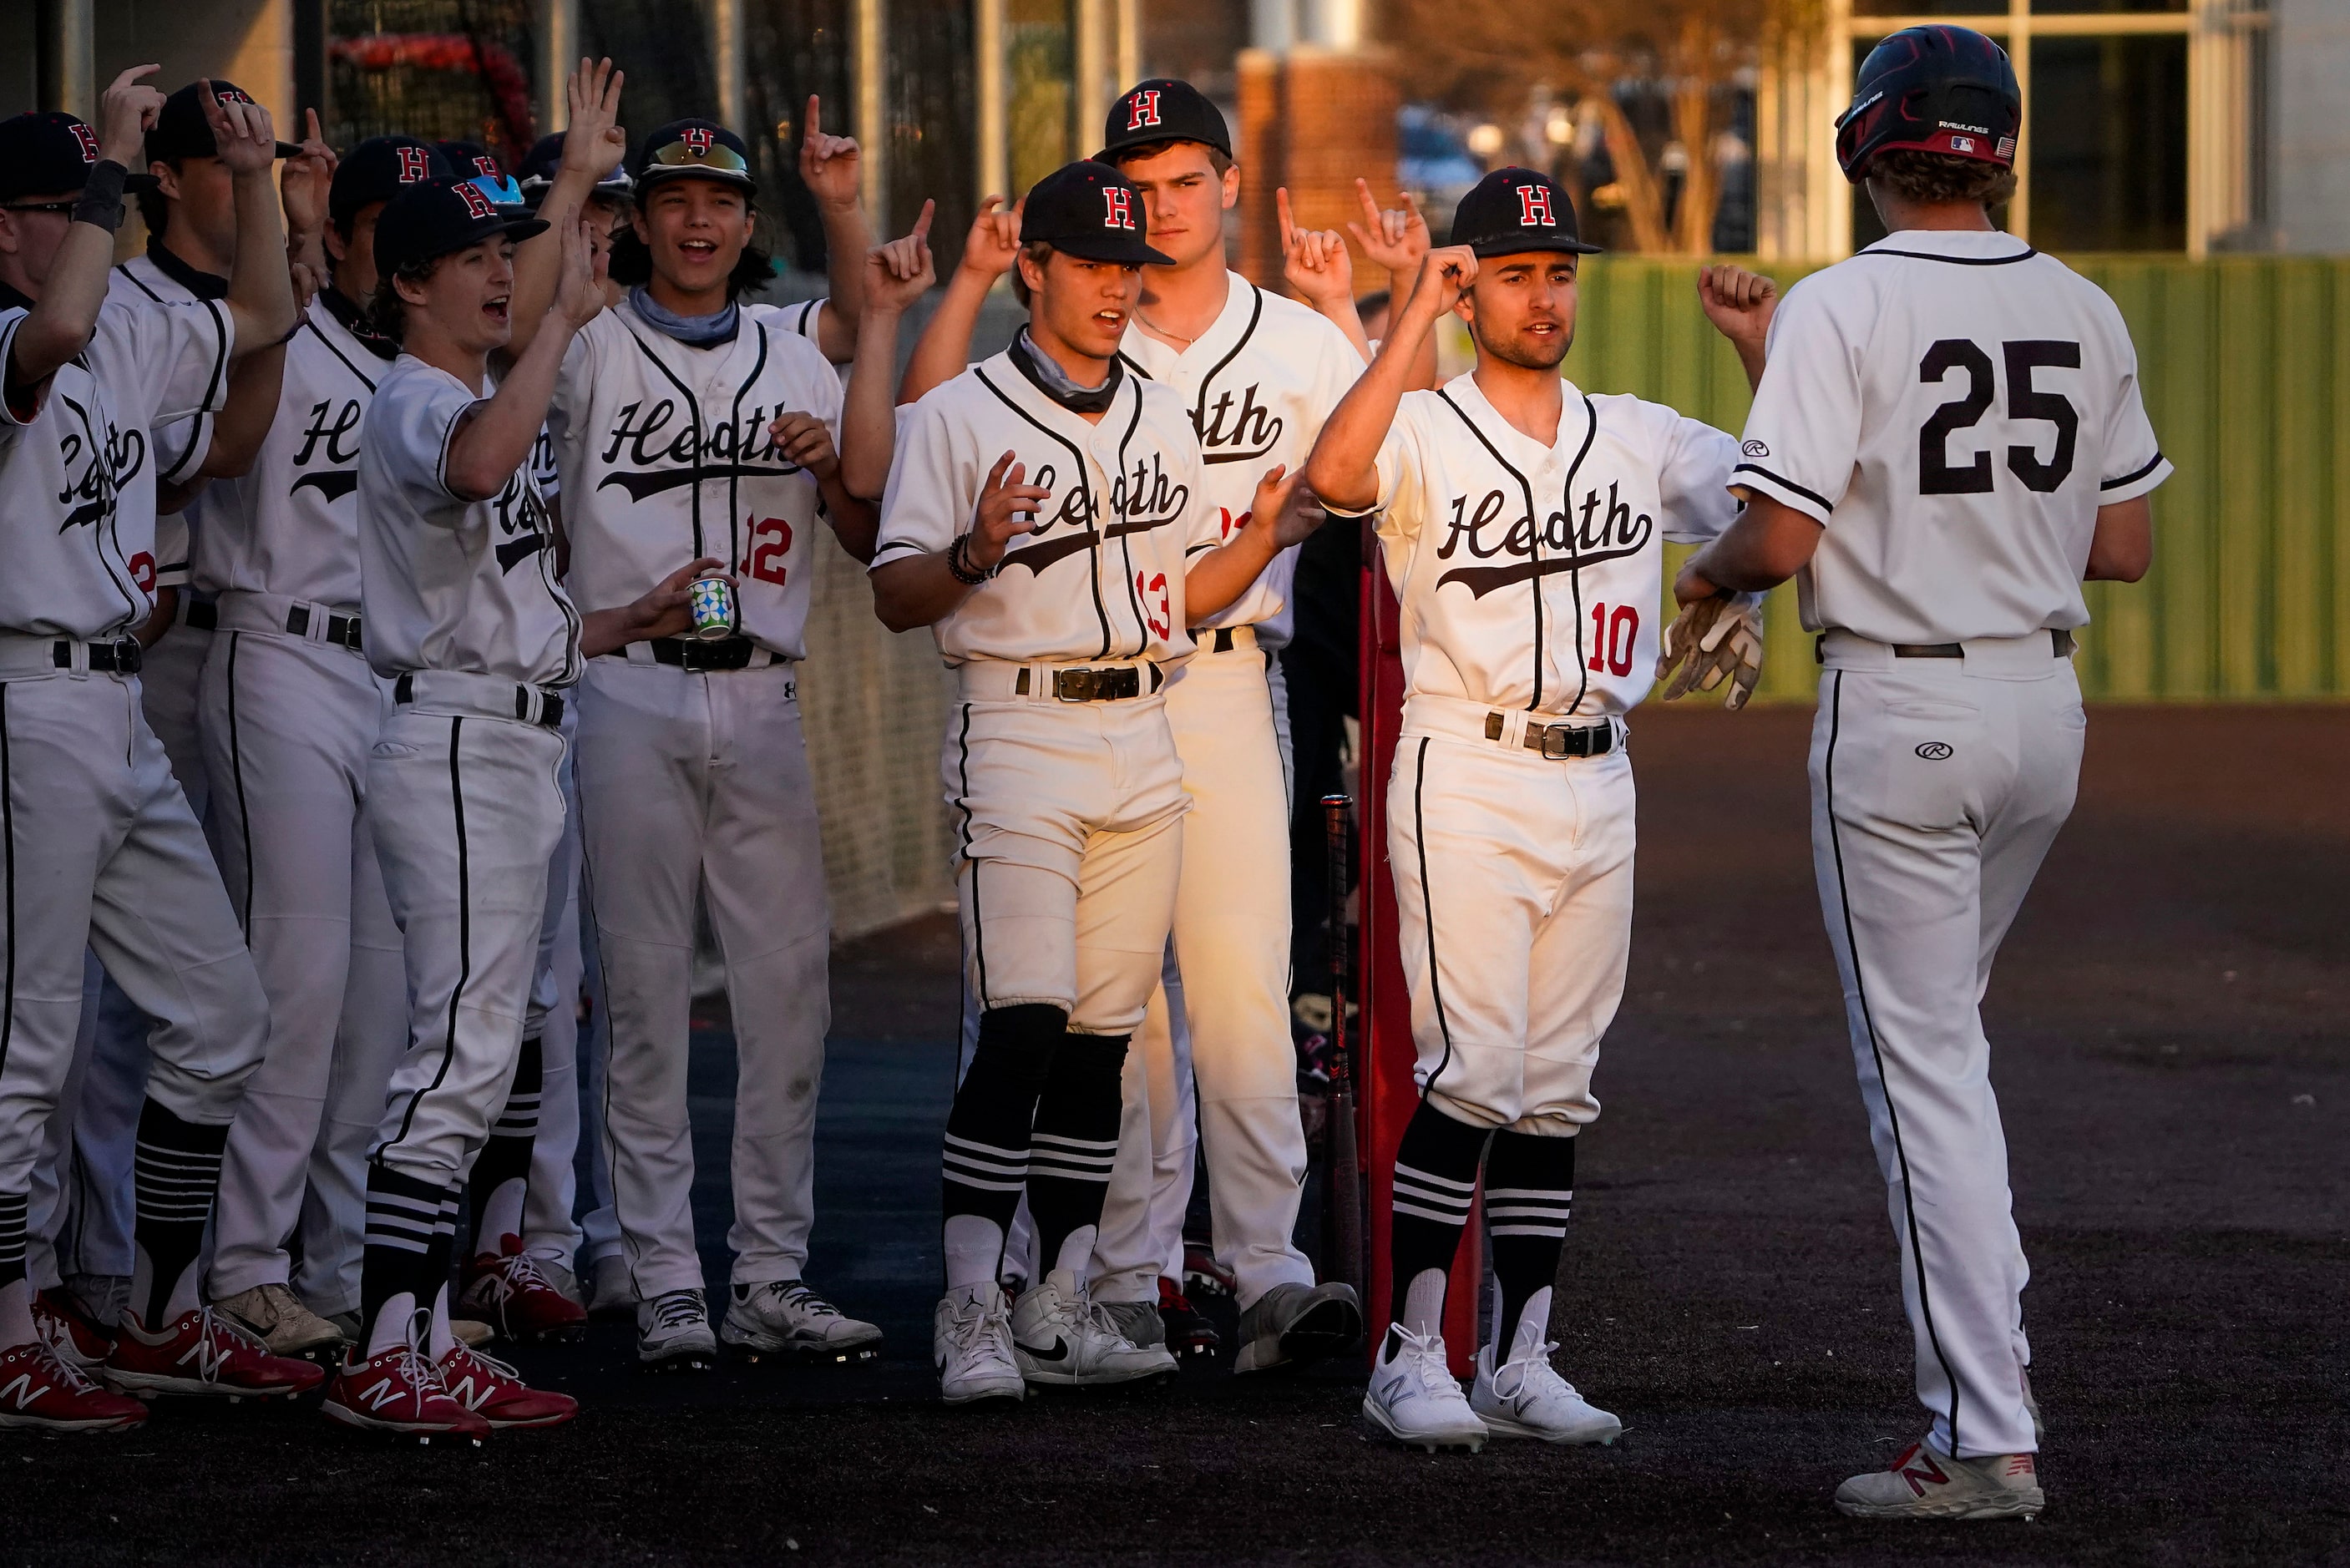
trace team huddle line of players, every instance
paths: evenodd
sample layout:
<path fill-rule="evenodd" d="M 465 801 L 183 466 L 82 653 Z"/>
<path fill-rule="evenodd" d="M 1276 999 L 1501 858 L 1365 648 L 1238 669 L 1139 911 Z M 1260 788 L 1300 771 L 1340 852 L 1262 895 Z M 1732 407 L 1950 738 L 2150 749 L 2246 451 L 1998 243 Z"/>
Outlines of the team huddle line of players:
<path fill-rule="evenodd" d="M 1345 237 L 1282 223 L 1288 298 L 1227 270 L 1222 227 L 1242 180 L 1222 113 L 1185 82 L 1145 81 L 1111 106 L 1099 152 L 982 212 L 900 379 L 899 324 L 934 282 L 926 231 L 873 245 L 856 204 L 858 148 L 807 116 L 799 167 L 826 219 L 833 292 L 819 306 L 767 306 L 748 148 L 713 120 L 676 120 L 629 148 L 608 61 L 571 76 L 567 125 L 510 178 L 482 148 L 381 136 L 346 151 L 276 142 L 266 112 L 221 81 L 162 95 L 125 71 L 94 129 L 60 114 L 0 122 L 0 488 L 16 569 L 0 591 L 0 798 L 5 799 L 7 1033 L 0 1036 L 0 1423 L 68 1431 L 135 1426 L 146 1394 L 304 1395 L 346 1425 L 428 1439 L 562 1423 L 577 1409 L 478 1346 L 577 1334 L 589 1304 L 632 1304 L 646 1366 L 707 1366 L 721 1338 L 748 1353 L 866 1358 L 880 1338 L 805 1282 L 829 922 L 795 683 L 819 524 L 863 563 L 884 625 L 931 628 L 956 686 L 941 749 L 966 960 L 965 1062 L 942 1143 L 943 1264 L 932 1351 L 951 1405 L 1169 1376 L 1195 1136 L 1208 1169 L 1217 1262 L 1237 1283 L 1243 1375 L 1330 1357 L 1361 1341 L 1363 1307 L 1294 1243 L 1306 1161 L 1288 1025 L 1290 743 L 1281 669 L 1302 542 L 1368 517 L 1401 609 L 1407 693 L 1386 826 L 1422 1096 L 1394 1164 L 1391 1322 L 1372 1355 L 1366 1417 L 1407 1444 L 1609 1443 L 1622 1428 L 1557 1373 L 1548 1325 L 1595 1063 L 1625 979 L 1636 835 L 1626 716 L 1659 679 L 1742 702 L 1759 674 L 1762 592 L 1798 574 L 1825 673 L 1813 764 L 1820 888 L 1902 1262 L 1929 1437 L 1835 1499 L 1852 1514 L 1997 1518 L 2043 1506 L 2004 1155 L 1976 1002 L 2000 940 L 2071 802 L 2082 720 L 2070 659 L 2084 578 L 2142 576 L 2160 459 L 2111 301 L 1990 223 L 2011 183 L 2020 103 L 2005 55 L 1978 33 L 1937 26 L 1898 33 L 1866 61 L 1838 151 L 1892 235 L 1788 295 L 1731 265 L 1700 274 L 1700 300 L 1757 388 L 1744 437 L 1563 380 L 1582 242 L 1568 192 L 1536 171 L 1496 170 L 1462 200 L 1441 250 L 1409 202 L 1348 227 L 1398 286 L 1378 340 L 1364 328 Z M 692 1231 L 685 1045 L 697 908 L 718 937 L 738 1042 L 732 1280 L 714 1331 Z M 1470 1388 L 1451 1377 L 1441 1333 L 1451 1259 L 1482 1190 L 1499 1290 Z M 982 302 L 1007 274 L 1027 321 L 1003 353 L 970 362 Z M 1434 329 L 1448 312 L 1469 327 L 1475 369 L 1434 386 Z M 109 271 L 125 191 L 143 187 L 149 254 Z M 1659 629 L 1663 541 L 1698 544 Z M 600 1013 L 595 1050 L 572 1048 L 582 961 Z M 732 626 L 695 619 L 696 582 L 729 584 Z M 584 1222 L 570 1170 L 586 1135 L 597 1179 Z"/>

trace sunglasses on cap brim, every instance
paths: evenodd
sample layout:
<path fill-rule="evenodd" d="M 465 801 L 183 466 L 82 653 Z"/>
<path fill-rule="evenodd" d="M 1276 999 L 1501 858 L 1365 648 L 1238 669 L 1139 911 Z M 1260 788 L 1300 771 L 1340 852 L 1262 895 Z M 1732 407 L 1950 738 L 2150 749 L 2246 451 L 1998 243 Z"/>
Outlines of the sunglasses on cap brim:
<path fill-rule="evenodd" d="M 466 182 L 487 197 L 494 206 L 518 207 L 524 205 L 524 197 L 518 182 L 511 176 L 495 176 L 483 175 L 470 180 Z"/>
<path fill-rule="evenodd" d="M 747 161 L 742 153 L 713 140 L 706 147 L 697 148 L 681 140 L 654 150 L 648 160 L 647 173 L 656 170 L 702 170 L 748 176 L 749 171 Z"/>

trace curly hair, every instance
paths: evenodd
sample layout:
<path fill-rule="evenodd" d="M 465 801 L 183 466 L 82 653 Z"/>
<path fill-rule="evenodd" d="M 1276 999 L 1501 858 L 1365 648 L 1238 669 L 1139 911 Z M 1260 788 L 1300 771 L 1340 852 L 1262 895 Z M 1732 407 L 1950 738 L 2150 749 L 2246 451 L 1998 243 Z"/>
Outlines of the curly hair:
<path fill-rule="evenodd" d="M 375 289 L 364 305 L 364 317 L 374 330 L 396 345 L 403 342 L 406 306 L 396 289 L 396 278 L 422 283 L 435 275 L 445 257 L 436 256 L 427 260 L 405 264 L 390 275 L 379 275 Z"/>
<path fill-rule="evenodd" d="M 1867 165 L 1866 179 L 1882 182 L 1889 192 L 1904 201 L 1918 203 L 1978 202 L 1990 209 L 2009 202 L 2017 189 L 2014 171 L 1991 162 L 1912 150 L 1892 150 L 1879 154 Z"/>

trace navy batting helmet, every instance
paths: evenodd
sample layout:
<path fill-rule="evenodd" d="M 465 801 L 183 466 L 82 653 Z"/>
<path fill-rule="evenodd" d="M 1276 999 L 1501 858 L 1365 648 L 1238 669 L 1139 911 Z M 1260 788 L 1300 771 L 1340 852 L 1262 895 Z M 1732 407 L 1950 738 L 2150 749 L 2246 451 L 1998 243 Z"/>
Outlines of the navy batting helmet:
<path fill-rule="evenodd" d="M 1887 36 L 1866 56 L 1860 68 L 1853 104 L 1837 121 L 1836 156 L 1848 180 L 1858 183 L 1878 152 L 1909 149 L 2012 167 L 2021 117 L 2021 93 L 2009 56 L 1987 36 L 1962 26 L 1938 24 L 1908 27 Z"/>

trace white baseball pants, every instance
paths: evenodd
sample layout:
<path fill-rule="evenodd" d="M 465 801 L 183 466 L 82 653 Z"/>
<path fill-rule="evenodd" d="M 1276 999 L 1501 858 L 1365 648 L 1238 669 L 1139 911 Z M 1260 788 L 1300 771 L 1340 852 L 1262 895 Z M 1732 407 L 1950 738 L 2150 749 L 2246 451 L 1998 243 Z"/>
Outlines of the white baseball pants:
<path fill-rule="evenodd" d="M 45 1157 L 27 1237 L 36 1280 L 57 1269 L 66 1274 L 129 1275 L 132 1269 L 133 1170 L 136 1127 L 149 1072 L 148 1037 L 154 1022 L 111 982 L 93 957 L 76 1066 L 59 1104 L 55 1162 Z M 196 602 L 184 584 L 180 590 L 180 619 L 143 653 L 139 685 L 141 711 L 199 824 L 208 819 L 208 791 L 201 744 L 197 691 L 213 634 L 188 622 Z M 41 1199 L 54 1185 L 57 1200 L 46 1206 Z"/>
<path fill-rule="evenodd" d="M 215 1300 L 268 1283 L 292 1283 L 288 1239 L 301 1227 L 305 1297 L 341 1310 L 355 1300 L 364 1217 L 364 1167 L 348 1157 L 380 1118 L 385 1088 L 408 1038 L 400 944 L 363 813 L 369 757 L 390 702 L 359 651 L 285 633 L 283 608 L 267 615 L 254 595 L 226 597 L 202 691 L 202 732 L 213 805 L 212 839 L 271 1008 L 270 1050 L 248 1086 L 226 1145 L 208 1283 Z M 350 1088 L 343 1127 L 329 1127 L 327 1106 L 338 1080 Z M 303 1222 L 314 1167 L 323 1165 L 321 1191 Z"/>
<path fill-rule="evenodd" d="M 1071 1033 L 1130 1036 L 1140 1023 L 1159 973 L 1173 918 L 1187 799 L 1163 699 L 1154 694 L 1114 701 L 1065 702 L 1053 698 L 1050 667 L 1031 668 L 1033 696 L 1016 693 L 1018 666 L 976 661 L 957 670 L 962 698 L 951 709 L 941 767 L 959 844 L 956 872 L 969 981 L 983 1011 L 1031 1003 L 1064 1009 Z"/>
<path fill-rule="evenodd" d="M 1155 1301 L 1160 1274 L 1181 1279 L 1181 1219 L 1191 1193 L 1194 1139 L 1204 1140 L 1216 1255 L 1237 1277 L 1243 1308 L 1280 1282 L 1314 1283 L 1313 1266 L 1293 1241 L 1307 1158 L 1298 1106 L 1287 995 L 1291 939 L 1288 790 L 1265 653 L 1250 645 L 1195 654 L 1166 688 L 1167 714 L 1190 795 L 1168 976 L 1180 975 L 1155 995 L 1128 1059 L 1119 1163 L 1114 1170 L 1094 1262 L 1097 1293 L 1104 1301 Z"/>
<path fill-rule="evenodd" d="M 536 979 L 547 900 L 549 864 L 562 834 L 566 809 L 557 774 L 567 744 L 558 730 L 491 712 L 515 712 L 514 686 L 482 679 L 418 674 L 418 701 L 397 706 L 369 755 L 368 813 L 391 909 L 402 937 L 410 1010 L 407 1046 L 392 1075 L 371 1158 L 419 1181 L 451 1187 L 463 1180 L 508 1096 Z"/>
<path fill-rule="evenodd" d="M 573 1269 L 583 1232 L 575 1214 L 577 1181 L 575 1163 L 582 1131 L 580 1066 L 582 1038 L 577 1014 L 583 979 L 580 822 L 576 781 L 576 720 L 567 711 L 565 724 L 575 739 L 561 774 L 567 810 L 564 836 L 550 864 L 548 898 L 533 1012 L 542 1036 L 542 1093 L 525 1210 L 525 1251 L 541 1259 Z"/>
<path fill-rule="evenodd" d="M 814 1128 L 829 1017 L 829 922 L 819 827 L 791 664 L 710 674 L 608 657 L 591 661 L 582 690 L 578 767 L 588 886 L 608 1021 L 600 1113 L 630 1274 L 641 1299 L 704 1283 L 690 1206 L 694 1168 L 687 1091 L 691 967 L 697 895 L 705 898 L 726 970 L 738 1072 L 732 1157 L 733 1283 L 754 1284 L 801 1277 L 813 1221 Z"/>
<path fill-rule="evenodd" d="M 266 1004 L 208 847 L 161 744 L 142 715 L 137 678 L 63 673 L 0 680 L 0 840 L 5 840 L 5 898 L 0 898 L 0 970 L 6 981 L 5 1048 L 0 1051 L 0 1193 L 25 1194 L 71 1068 L 83 1002 L 86 950 L 93 950 L 130 1001 L 153 1020 L 144 1093 L 187 1122 L 226 1125 L 266 1043 Z M 20 668 L 47 661 L 48 639 L 10 639 L 0 655 Z"/>
<path fill-rule="evenodd" d="M 2022 1386 L 2030 1352 L 2022 1329 L 2021 1295 L 2029 1273 L 2012 1212 L 2007 1154 L 1980 1009 L 1997 950 L 2074 799 L 2086 722 L 2071 660 L 2051 657 L 2048 637 L 1970 645 L 1964 659 L 1896 659 L 1887 648 L 1830 633 L 1811 755 L 1814 861 L 1825 923 L 1836 957 L 1858 1075 L 1899 1253 L 1904 1300 L 1915 1339 L 1918 1396 L 1933 1416 L 1932 1444 L 1961 1458 L 2033 1451 L 2036 1447 Z"/>
<path fill-rule="evenodd" d="M 1521 746 L 1523 714 L 1507 715 L 1502 741 L 1484 740 L 1486 707 L 1418 694 L 1408 701 L 1388 791 L 1388 847 L 1397 889 L 1400 956 L 1410 997 L 1417 1079 L 1426 1096 L 1457 1121 L 1540 1136 L 1572 1136 L 1600 1112 L 1590 1084 L 1599 1045 L 1622 998 L 1633 905 L 1636 794 L 1629 758 L 1621 748 L 1596 758 L 1549 760 Z"/>

